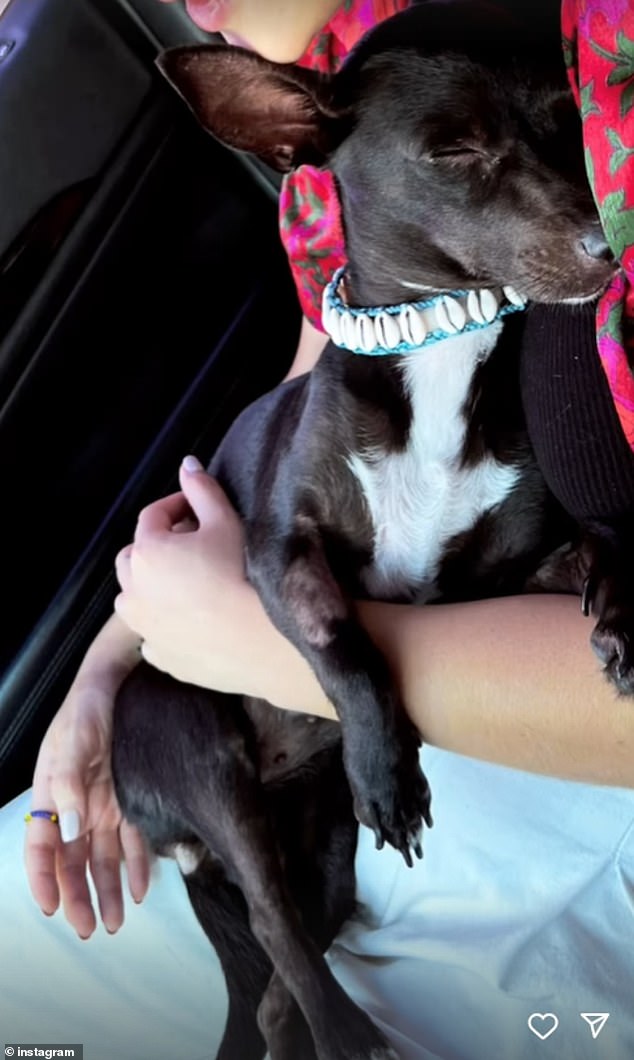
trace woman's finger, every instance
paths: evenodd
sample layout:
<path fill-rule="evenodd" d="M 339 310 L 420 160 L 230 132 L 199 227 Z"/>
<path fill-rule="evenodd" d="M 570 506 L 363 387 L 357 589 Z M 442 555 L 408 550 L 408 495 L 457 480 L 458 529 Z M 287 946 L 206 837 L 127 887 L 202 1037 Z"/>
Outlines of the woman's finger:
<path fill-rule="evenodd" d="M 38 810 L 46 809 L 57 814 L 59 820 L 55 823 L 38 817 L 28 823 L 25 841 L 25 861 L 28 880 L 33 896 L 44 913 L 51 915 L 59 907 L 60 895 L 56 871 L 57 855 L 63 840 L 72 841 L 81 834 L 82 822 L 85 818 L 85 792 L 81 779 L 75 771 L 61 771 L 51 775 L 45 759 L 38 761 L 34 775 L 32 795 L 32 808 Z"/>
<path fill-rule="evenodd" d="M 190 533 L 196 531 L 199 527 L 198 520 L 191 514 L 172 526 L 172 531 L 175 533 Z"/>
<path fill-rule="evenodd" d="M 137 542 L 145 536 L 160 532 L 171 531 L 174 525 L 191 515 L 191 509 L 183 493 L 179 492 L 168 496 L 145 507 L 138 516 L 134 540 Z"/>
<path fill-rule="evenodd" d="M 120 550 L 115 559 L 115 571 L 118 582 L 122 590 L 125 591 L 130 587 L 130 563 L 133 545 L 129 544 Z"/>
<path fill-rule="evenodd" d="M 26 824 L 25 847 L 24 856 L 28 883 L 34 899 L 44 914 L 51 915 L 58 909 L 60 896 L 56 873 L 56 861 L 57 851 L 60 844 L 59 827 L 57 823 L 37 818 Z M 45 801 L 31 804 L 33 809 L 51 809 L 52 801 L 43 796 Z"/>
<path fill-rule="evenodd" d="M 190 507 L 201 525 L 213 523 L 219 519 L 231 518 L 239 525 L 239 518 L 224 491 L 215 478 L 209 475 L 195 458 L 186 457 L 181 466 L 179 476 L 184 495 Z M 187 462 L 194 460 L 195 464 Z"/>
<path fill-rule="evenodd" d="M 116 614 L 121 620 L 131 631 L 140 636 L 139 630 L 136 628 L 136 624 L 133 615 L 130 614 L 129 596 L 125 593 L 121 591 L 115 598 L 113 606 Z M 142 653 L 142 645 L 139 645 L 139 652 Z"/>
<path fill-rule="evenodd" d="M 117 828 L 105 830 L 95 830 L 91 833 L 89 860 L 90 871 L 96 890 L 101 920 L 109 933 L 113 934 L 122 926 L 124 917 L 121 877 L 121 850 Z"/>
<path fill-rule="evenodd" d="M 150 884 L 151 856 L 144 839 L 138 829 L 124 820 L 120 827 L 120 841 L 125 863 L 129 890 L 131 895 L 135 902 L 140 903 L 147 893 Z"/>
<path fill-rule="evenodd" d="M 89 851 L 88 838 L 83 836 L 73 842 L 60 844 L 57 850 L 56 868 L 65 916 L 80 937 L 86 940 L 96 929 L 96 919 L 87 882 L 87 867 Z"/>
<path fill-rule="evenodd" d="M 77 839 L 83 834 L 86 824 L 87 809 L 86 805 L 87 793 L 84 780 L 77 768 L 58 768 L 50 778 L 49 783 L 50 792 L 59 816 L 59 829 L 62 843 L 70 843 Z"/>

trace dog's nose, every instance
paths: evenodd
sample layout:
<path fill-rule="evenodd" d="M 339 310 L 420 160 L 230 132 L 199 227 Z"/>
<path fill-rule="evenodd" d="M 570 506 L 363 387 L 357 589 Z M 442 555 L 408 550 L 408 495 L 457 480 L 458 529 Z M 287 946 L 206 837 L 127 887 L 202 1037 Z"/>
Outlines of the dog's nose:
<path fill-rule="evenodd" d="M 614 261 L 614 256 L 610 248 L 600 227 L 596 226 L 583 236 L 580 242 L 583 251 L 590 257 L 596 260 L 600 260 L 610 262 Z"/>

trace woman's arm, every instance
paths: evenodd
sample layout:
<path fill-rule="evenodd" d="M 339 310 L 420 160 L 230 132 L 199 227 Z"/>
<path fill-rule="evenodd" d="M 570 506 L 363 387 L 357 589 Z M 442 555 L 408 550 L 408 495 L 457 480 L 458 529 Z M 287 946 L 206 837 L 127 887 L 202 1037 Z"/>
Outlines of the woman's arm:
<path fill-rule="evenodd" d="M 61 902 L 66 916 L 82 939 L 89 937 L 97 923 L 86 879 L 88 865 L 95 885 L 101 918 L 108 931 L 116 931 L 123 921 L 120 861 L 125 858 L 130 892 L 140 902 L 149 884 L 149 858 L 138 832 L 122 820 L 114 792 L 110 766 L 112 710 L 115 694 L 122 680 L 139 661 L 138 638 L 115 615 L 108 621 L 91 646 L 64 701 L 48 729 L 39 751 L 33 782 L 31 807 L 57 812 L 60 826 L 39 818 L 30 822 L 25 835 L 26 870 L 33 895 L 43 912 L 50 916 Z"/>
<path fill-rule="evenodd" d="M 44 913 L 52 914 L 62 902 L 67 918 L 81 937 L 89 937 L 97 923 L 87 883 L 87 868 L 94 879 L 101 919 L 111 932 L 122 924 L 123 909 L 119 863 L 122 857 L 126 860 L 129 886 L 134 897 L 140 901 L 148 887 L 149 859 L 139 834 L 122 820 L 115 796 L 110 767 L 112 712 L 117 691 L 125 677 L 139 661 L 140 638 L 115 614 L 109 619 L 88 650 L 65 699 L 49 727 L 40 749 L 33 780 L 32 806 L 58 812 L 60 827 L 36 818 L 26 831 L 25 854 L 27 873 L 33 894 Z M 288 377 L 311 370 L 327 339 L 304 319 L 297 353 Z M 164 529 L 170 532 L 192 528 L 187 519 L 191 512 L 181 493 L 161 502 Z"/>
<path fill-rule="evenodd" d="M 312 370 L 328 341 L 328 336 L 314 327 L 306 317 L 302 317 L 302 321 L 298 346 L 292 365 L 285 377 L 285 381 Z"/>
<path fill-rule="evenodd" d="M 601 672 L 589 643 L 592 623 L 582 617 L 576 597 L 525 596 L 461 604 L 422 607 L 373 603 L 358 604 L 359 617 L 390 663 L 406 707 L 426 741 L 452 751 L 535 772 L 598 783 L 634 786 L 634 702 L 618 697 Z M 221 690 L 258 695 L 286 708 L 334 716 L 333 709 L 305 660 L 271 624 L 253 588 L 244 580 L 241 524 L 218 485 L 203 472 L 182 470 L 181 483 L 200 524 L 195 532 L 180 536 L 168 532 L 163 501 L 149 507 L 141 516 L 134 545 L 120 556 L 117 569 L 123 590 L 115 605 L 121 617 L 144 637 L 144 653 L 150 662 L 178 678 Z"/>
<path fill-rule="evenodd" d="M 413 609 L 397 605 L 361 604 L 361 620 L 390 662 L 399 682 L 407 709 L 428 742 L 452 751 L 538 773 L 603 784 L 634 786 L 634 701 L 619 696 L 605 678 L 588 642 L 593 623 L 581 614 L 578 598 L 567 596 L 525 596 Z"/>
<path fill-rule="evenodd" d="M 140 638 L 127 627 L 116 614 L 112 614 L 98 633 L 85 655 L 74 680 L 73 687 L 78 692 L 98 692 L 102 698 L 114 697 L 123 680 L 139 661 Z"/>

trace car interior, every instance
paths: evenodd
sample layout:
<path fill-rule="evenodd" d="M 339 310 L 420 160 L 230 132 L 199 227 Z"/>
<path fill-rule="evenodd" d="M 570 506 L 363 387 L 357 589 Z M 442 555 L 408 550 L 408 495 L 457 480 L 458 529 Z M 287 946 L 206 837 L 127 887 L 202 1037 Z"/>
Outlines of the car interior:
<path fill-rule="evenodd" d="M 2 547 L 3 581 L 9 588 L 0 652 L 0 804 L 29 785 L 41 737 L 61 702 L 88 645 L 109 614 L 116 591 L 114 556 L 131 537 L 142 506 L 176 489 L 178 464 L 189 451 L 206 463 L 230 423 L 244 405 L 279 381 L 290 363 L 299 330 L 299 310 L 277 230 L 277 180 L 269 170 L 224 148 L 203 131 L 155 67 L 155 57 L 166 47 L 212 39 L 197 30 L 180 4 L 161 4 L 154 0 L 0 0 L 0 454 L 3 489 Z"/>

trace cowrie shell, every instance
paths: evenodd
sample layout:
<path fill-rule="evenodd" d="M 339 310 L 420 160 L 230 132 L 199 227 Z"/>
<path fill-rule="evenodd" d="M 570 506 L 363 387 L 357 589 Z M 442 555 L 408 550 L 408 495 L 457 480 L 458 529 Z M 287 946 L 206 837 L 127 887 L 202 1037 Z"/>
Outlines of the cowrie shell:
<path fill-rule="evenodd" d="M 326 331 L 330 336 L 335 345 L 341 345 L 342 339 L 342 334 L 340 324 L 340 317 L 338 312 L 332 307 L 324 320 L 324 324 Z"/>
<path fill-rule="evenodd" d="M 460 332 L 464 327 L 467 320 L 465 311 L 457 300 L 446 295 L 443 300 L 449 319 L 456 329 Z"/>
<path fill-rule="evenodd" d="M 502 289 L 505 296 L 509 302 L 516 306 L 524 306 L 526 301 L 515 289 L 512 285 L 505 285 Z"/>
<path fill-rule="evenodd" d="M 498 309 L 498 303 L 496 297 L 493 292 L 487 289 L 480 291 L 480 304 L 483 316 L 488 323 L 492 322 L 496 317 Z"/>
<path fill-rule="evenodd" d="M 372 351 L 376 345 L 376 339 L 375 330 L 371 318 L 361 315 L 356 318 L 355 330 L 356 338 L 356 346 L 367 353 Z"/>
<path fill-rule="evenodd" d="M 356 348 L 356 335 L 355 318 L 349 313 L 344 313 L 341 317 L 341 328 L 343 341 L 348 349 L 352 349 Z"/>
<path fill-rule="evenodd" d="M 401 312 L 400 316 L 401 330 L 404 338 L 410 345 L 419 346 L 423 344 L 427 334 L 427 330 L 420 313 L 415 310 L 412 306 L 407 306 Z"/>
<path fill-rule="evenodd" d="M 438 328 L 448 334 L 456 334 L 459 330 L 451 321 L 447 310 L 443 302 L 439 302 L 434 306 L 435 310 L 436 320 Z"/>
<path fill-rule="evenodd" d="M 485 324 L 486 322 L 481 309 L 478 294 L 475 290 L 470 290 L 467 299 L 467 310 L 473 320 L 480 324 Z"/>
<path fill-rule="evenodd" d="M 378 344 L 384 348 L 389 349 L 394 349 L 401 343 L 401 333 L 397 321 L 389 314 L 384 312 L 377 315 L 375 319 L 375 325 L 377 340 Z"/>

